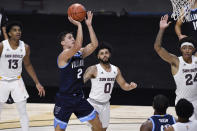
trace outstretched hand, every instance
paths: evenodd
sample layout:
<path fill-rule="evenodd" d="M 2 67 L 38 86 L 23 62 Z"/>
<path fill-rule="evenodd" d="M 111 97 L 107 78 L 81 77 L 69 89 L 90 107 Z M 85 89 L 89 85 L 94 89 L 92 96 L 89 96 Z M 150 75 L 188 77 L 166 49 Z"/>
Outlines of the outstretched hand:
<path fill-rule="evenodd" d="M 137 84 L 133 82 L 132 81 L 129 85 L 131 90 L 132 89 L 133 89 L 137 87 Z"/>
<path fill-rule="evenodd" d="M 87 26 L 91 26 L 92 24 L 93 13 L 90 11 L 88 11 L 87 14 L 87 19 L 85 19 L 85 22 Z"/>
<path fill-rule="evenodd" d="M 43 86 L 39 83 L 35 85 L 37 86 L 36 87 L 39 93 L 38 94 L 40 97 L 45 96 L 45 91 Z"/>
<path fill-rule="evenodd" d="M 168 15 L 167 14 L 163 16 L 162 15 L 160 22 L 160 29 L 165 29 L 170 25 L 171 21 L 168 22 Z"/>
<path fill-rule="evenodd" d="M 80 22 L 73 19 L 72 17 L 68 16 L 69 21 L 73 24 L 77 26 L 81 24 Z"/>

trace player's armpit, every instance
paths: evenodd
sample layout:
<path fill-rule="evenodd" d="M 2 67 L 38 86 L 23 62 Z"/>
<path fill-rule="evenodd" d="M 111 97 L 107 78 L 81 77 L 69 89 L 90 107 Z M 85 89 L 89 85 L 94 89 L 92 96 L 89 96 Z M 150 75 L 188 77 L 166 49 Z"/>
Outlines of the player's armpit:
<path fill-rule="evenodd" d="M 140 131 L 152 131 L 152 123 L 149 121 L 147 121 L 143 123 L 140 128 Z"/>

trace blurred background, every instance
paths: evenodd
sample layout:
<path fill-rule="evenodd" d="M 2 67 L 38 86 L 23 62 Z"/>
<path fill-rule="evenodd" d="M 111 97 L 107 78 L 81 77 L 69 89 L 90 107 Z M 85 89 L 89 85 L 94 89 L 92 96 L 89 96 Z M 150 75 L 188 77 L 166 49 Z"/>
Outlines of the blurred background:
<path fill-rule="evenodd" d="M 94 13 L 93 26 L 100 43 L 105 42 L 109 43 L 113 47 L 112 63 L 120 68 L 125 79 L 129 82 L 133 81 L 138 84 L 138 88 L 129 92 L 122 91 L 116 83 L 112 95 L 111 103 L 121 105 L 151 105 L 152 103 L 153 96 L 157 94 L 163 94 L 169 97 L 171 105 L 174 105 L 175 92 L 175 84 L 170 69 L 170 65 L 162 60 L 155 52 L 153 46 L 159 27 L 160 17 L 166 13 L 171 14 L 172 8 L 170 0 L 0 0 L 0 7 L 6 10 L 9 21 L 16 20 L 21 21 L 24 27 L 22 39 L 31 46 L 31 60 L 39 79 L 41 83 L 46 89 L 47 94 L 45 98 L 39 98 L 34 83 L 23 69 L 23 78 L 30 96 L 28 102 L 45 103 L 53 103 L 55 95 L 58 89 L 59 81 L 59 77 L 57 65 L 57 57 L 61 50 L 59 43 L 57 43 L 57 37 L 59 33 L 65 30 L 72 31 L 77 29 L 67 20 L 67 8 L 74 3 L 80 3 L 84 5 L 87 10 L 92 10 Z M 174 27 L 175 22 L 171 19 L 172 23 L 165 33 L 163 41 L 163 46 L 170 52 L 176 55 L 180 55 L 178 44 L 178 39 L 175 34 Z M 96 57 L 93 54 L 85 60 L 86 67 L 97 63 Z M 84 32 L 84 45 L 90 42 L 89 35 L 86 25 L 82 21 Z M 90 81 L 83 89 L 87 98 L 90 88 Z"/>

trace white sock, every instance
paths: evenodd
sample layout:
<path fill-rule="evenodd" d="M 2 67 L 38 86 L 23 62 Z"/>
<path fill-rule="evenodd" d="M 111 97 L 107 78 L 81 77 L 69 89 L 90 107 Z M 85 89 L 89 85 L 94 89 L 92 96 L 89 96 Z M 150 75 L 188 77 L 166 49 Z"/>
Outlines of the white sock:
<path fill-rule="evenodd" d="M 16 102 L 16 106 L 19 113 L 21 126 L 22 127 L 22 131 L 29 131 L 29 120 L 26 110 L 26 100 L 21 102 Z"/>

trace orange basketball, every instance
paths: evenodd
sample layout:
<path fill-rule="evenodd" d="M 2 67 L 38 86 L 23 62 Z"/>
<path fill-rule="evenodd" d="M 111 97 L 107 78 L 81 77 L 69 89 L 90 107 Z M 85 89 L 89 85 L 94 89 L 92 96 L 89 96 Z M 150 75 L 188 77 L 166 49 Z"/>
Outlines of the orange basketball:
<path fill-rule="evenodd" d="M 84 6 L 78 3 L 77 3 L 70 5 L 67 12 L 69 14 L 67 15 L 71 17 L 75 20 L 80 21 L 80 22 L 84 20 L 86 16 L 86 10 Z"/>

